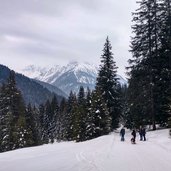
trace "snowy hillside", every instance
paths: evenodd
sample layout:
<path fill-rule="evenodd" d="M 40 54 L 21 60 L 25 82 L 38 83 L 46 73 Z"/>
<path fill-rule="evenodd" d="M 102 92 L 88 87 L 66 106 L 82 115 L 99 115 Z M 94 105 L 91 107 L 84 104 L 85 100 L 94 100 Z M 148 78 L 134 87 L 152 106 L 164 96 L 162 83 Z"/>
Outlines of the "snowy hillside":
<path fill-rule="evenodd" d="M 27 67 L 21 71 L 23 74 L 31 78 L 33 78 L 41 81 L 46 82 L 55 86 L 59 88 L 64 92 L 68 94 L 69 94 L 71 89 L 76 92 L 78 92 L 79 89 L 81 85 L 82 86 L 85 88 L 89 87 L 90 89 L 94 89 L 96 81 L 96 79 L 98 71 L 98 67 L 92 64 L 86 63 L 85 63 L 72 62 L 65 66 L 63 66 L 61 67 L 57 65 L 51 68 L 45 68 L 37 67 L 32 65 Z M 122 77 L 118 75 L 119 80 L 122 85 L 128 83 Z"/>
<path fill-rule="evenodd" d="M 147 132 L 147 141 L 145 142 L 139 141 L 137 136 L 137 144 L 134 145 L 130 143 L 130 132 L 126 132 L 126 141 L 121 143 L 120 138 L 118 133 L 113 133 L 110 135 L 100 137 L 96 139 L 81 143 L 67 142 L 58 143 L 45 145 L 37 147 L 21 149 L 4 153 L 0 153 L 0 171 L 66 171 L 171 171 L 171 140 L 168 136 L 168 129 L 152 132 Z"/>

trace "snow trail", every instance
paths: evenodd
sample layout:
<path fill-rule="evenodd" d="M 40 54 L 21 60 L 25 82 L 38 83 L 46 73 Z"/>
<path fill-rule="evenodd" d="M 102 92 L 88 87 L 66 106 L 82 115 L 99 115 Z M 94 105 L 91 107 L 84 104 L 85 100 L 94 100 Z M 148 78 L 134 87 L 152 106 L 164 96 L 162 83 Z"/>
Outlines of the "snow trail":
<path fill-rule="evenodd" d="M 0 153 L 0 171 L 55 171 L 114 171 L 112 170 L 121 171 L 171 171 L 171 140 L 168 136 L 168 129 L 152 132 L 147 132 L 147 142 L 139 141 L 138 133 L 136 140 L 137 144 L 131 144 L 130 140 L 131 138 L 131 133 L 126 131 L 125 142 L 121 142 L 120 139 L 119 133 L 113 133 L 109 135 L 100 137 L 93 140 L 88 141 L 79 143 L 69 142 L 65 142 L 45 145 L 37 147 L 27 148 L 8 152 L 4 153 Z"/>

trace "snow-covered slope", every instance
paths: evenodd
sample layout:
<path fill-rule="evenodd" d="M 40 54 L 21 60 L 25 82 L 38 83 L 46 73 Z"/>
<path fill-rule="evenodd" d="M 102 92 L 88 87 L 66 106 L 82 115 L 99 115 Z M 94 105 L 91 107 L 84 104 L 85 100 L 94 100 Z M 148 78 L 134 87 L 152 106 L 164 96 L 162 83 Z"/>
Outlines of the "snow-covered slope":
<path fill-rule="evenodd" d="M 68 94 L 69 94 L 71 90 L 75 92 L 78 92 L 81 85 L 82 86 L 85 88 L 89 87 L 90 89 L 94 89 L 96 81 L 96 79 L 98 71 L 98 67 L 92 64 L 86 63 L 71 62 L 68 65 L 60 67 L 58 65 L 51 68 L 45 68 L 37 67 L 32 65 L 27 67 L 21 71 L 23 74 L 29 77 L 45 82 L 49 83 L 59 88 L 64 92 Z M 119 80 L 122 85 L 128 83 L 122 77 L 118 75 Z"/>
<path fill-rule="evenodd" d="M 13 151 L 0 154 L 0 171 L 171 171 L 171 140 L 168 136 L 168 129 L 152 132 L 147 132 L 147 142 L 138 141 L 139 136 L 135 145 L 130 143 L 130 132 L 126 132 L 126 141 L 121 143 L 119 133 L 113 133 L 110 135 L 100 137 L 96 139 L 80 143 L 68 142 L 57 143 L 40 146 L 39 147 L 27 148 Z"/>

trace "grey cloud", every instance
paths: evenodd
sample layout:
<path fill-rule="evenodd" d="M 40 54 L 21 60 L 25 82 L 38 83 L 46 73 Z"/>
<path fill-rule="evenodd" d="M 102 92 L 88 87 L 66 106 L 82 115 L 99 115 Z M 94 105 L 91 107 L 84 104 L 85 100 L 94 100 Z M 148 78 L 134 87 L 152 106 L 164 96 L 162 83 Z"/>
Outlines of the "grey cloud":
<path fill-rule="evenodd" d="M 129 39 L 131 32 L 130 28 L 131 22 L 131 12 L 136 8 L 135 0 L 127 0 L 123 2 L 116 0 L 12 0 L 0 0 L 0 47 L 1 45 L 0 54 L 0 60 L 6 63 L 10 63 L 9 58 L 1 60 L 2 56 L 8 56 L 13 59 L 14 64 L 11 64 L 11 66 L 17 65 L 14 59 L 21 61 L 23 66 L 28 64 L 26 63 L 37 62 L 40 60 L 42 65 L 47 63 L 46 59 L 49 59 L 48 63 L 53 65 L 56 60 L 62 63 L 72 60 L 85 61 L 85 60 L 99 63 L 105 39 L 108 34 L 113 47 L 113 51 L 115 55 L 115 59 L 120 68 L 121 68 L 119 72 L 123 73 L 124 68 L 130 55 L 128 52 L 129 48 Z"/>

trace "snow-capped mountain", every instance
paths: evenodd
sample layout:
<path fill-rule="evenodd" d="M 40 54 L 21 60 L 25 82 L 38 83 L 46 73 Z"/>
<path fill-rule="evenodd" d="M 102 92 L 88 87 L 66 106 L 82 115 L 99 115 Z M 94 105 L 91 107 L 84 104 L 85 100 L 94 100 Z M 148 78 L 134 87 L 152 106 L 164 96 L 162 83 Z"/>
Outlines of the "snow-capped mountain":
<path fill-rule="evenodd" d="M 79 90 L 80 86 L 82 86 L 85 88 L 89 87 L 90 89 L 94 89 L 96 81 L 96 79 L 98 71 L 98 67 L 92 64 L 86 63 L 84 63 L 72 62 L 65 66 L 61 66 L 57 65 L 51 68 L 50 67 L 44 68 L 39 67 L 35 66 L 32 65 L 27 67 L 21 71 L 23 74 L 31 78 L 45 82 L 46 82 L 55 86 L 59 88 L 64 92 L 67 94 L 69 94 L 71 90 L 77 93 Z M 122 77 L 118 75 L 119 80 L 122 85 L 128 83 Z"/>

